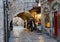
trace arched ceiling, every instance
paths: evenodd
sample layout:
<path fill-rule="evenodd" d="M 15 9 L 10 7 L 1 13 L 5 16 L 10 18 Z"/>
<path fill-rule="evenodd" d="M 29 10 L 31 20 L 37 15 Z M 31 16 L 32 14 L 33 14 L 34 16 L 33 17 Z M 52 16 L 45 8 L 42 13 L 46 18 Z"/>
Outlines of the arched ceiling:
<path fill-rule="evenodd" d="M 33 18 L 30 13 L 24 12 L 20 13 L 16 16 L 23 18 L 21 19 L 26 20 L 24 19 L 29 20 L 29 18 Z"/>

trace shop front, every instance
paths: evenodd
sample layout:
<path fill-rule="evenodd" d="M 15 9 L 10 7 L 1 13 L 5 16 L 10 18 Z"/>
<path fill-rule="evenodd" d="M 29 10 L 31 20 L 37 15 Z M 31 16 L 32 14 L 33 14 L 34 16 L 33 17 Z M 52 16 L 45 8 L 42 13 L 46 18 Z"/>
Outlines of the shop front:
<path fill-rule="evenodd" d="M 59 18 L 60 18 L 59 12 L 60 13 L 59 10 L 60 8 L 59 7 L 60 7 L 60 4 L 58 2 L 55 2 L 50 5 L 53 5 L 49 7 L 49 5 L 47 5 L 47 6 L 45 5 L 44 8 L 42 9 L 43 12 L 42 12 L 43 17 L 42 17 L 42 26 L 43 26 L 43 32 L 49 34 L 50 36 L 53 36 L 53 37 L 58 38 L 59 36 L 58 36 L 60 34 L 59 31 L 60 29 L 59 28 L 60 28 L 60 19 Z M 45 7 L 46 6 L 46 7 Z"/>
<path fill-rule="evenodd" d="M 45 33 L 49 35 L 50 33 L 51 26 L 51 22 L 50 17 L 51 19 L 49 9 L 48 7 L 44 7 L 43 11 L 43 15 L 42 19 L 44 20 L 43 23 L 43 33 Z"/>
<path fill-rule="evenodd" d="M 60 23 L 59 19 L 60 21 L 59 16 L 60 16 L 59 13 L 60 13 L 59 10 L 60 4 L 57 2 L 55 2 L 52 7 L 53 11 L 54 9 L 53 15 L 54 13 L 53 19 L 54 31 L 54 35 L 57 39 L 58 37 L 58 35 L 60 34 L 59 31 L 59 26 L 60 28 L 59 23 Z"/>

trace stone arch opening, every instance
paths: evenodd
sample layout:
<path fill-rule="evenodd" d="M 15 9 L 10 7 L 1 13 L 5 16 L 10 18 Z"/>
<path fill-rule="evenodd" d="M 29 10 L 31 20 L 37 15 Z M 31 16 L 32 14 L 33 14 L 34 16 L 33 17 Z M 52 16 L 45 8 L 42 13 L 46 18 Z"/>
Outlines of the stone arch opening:
<path fill-rule="evenodd" d="M 27 21 L 31 18 L 33 18 L 29 12 L 22 12 L 14 16 L 10 22 L 10 30 L 13 29 L 14 25 L 17 26 L 22 26 L 24 29 L 24 24 L 25 20 Z M 27 25 L 28 24 L 25 25 L 26 27 Z M 12 28 L 11 29 L 11 27 L 12 27 Z"/>

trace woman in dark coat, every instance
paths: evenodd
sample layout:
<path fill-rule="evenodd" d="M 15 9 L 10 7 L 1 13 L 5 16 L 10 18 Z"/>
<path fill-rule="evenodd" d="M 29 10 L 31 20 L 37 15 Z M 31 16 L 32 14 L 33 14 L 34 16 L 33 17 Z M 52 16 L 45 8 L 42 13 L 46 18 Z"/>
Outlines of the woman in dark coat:
<path fill-rule="evenodd" d="M 11 20 L 10 25 L 10 31 L 14 30 L 13 29 L 13 22 Z"/>

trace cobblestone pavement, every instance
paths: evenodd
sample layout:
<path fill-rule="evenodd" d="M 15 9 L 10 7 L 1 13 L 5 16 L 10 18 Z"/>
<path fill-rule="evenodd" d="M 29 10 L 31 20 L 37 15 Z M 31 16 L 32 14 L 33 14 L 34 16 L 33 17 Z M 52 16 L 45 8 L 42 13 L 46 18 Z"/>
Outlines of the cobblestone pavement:
<path fill-rule="evenodd" d="M 26 30 L 22 27 L 14 27 L 14 28 L 10 35 L 9 42 L 57 42 L 57 41 L 50 37 L 44 34 L 40 34 L 36 32 L 31 32 Z"/>

